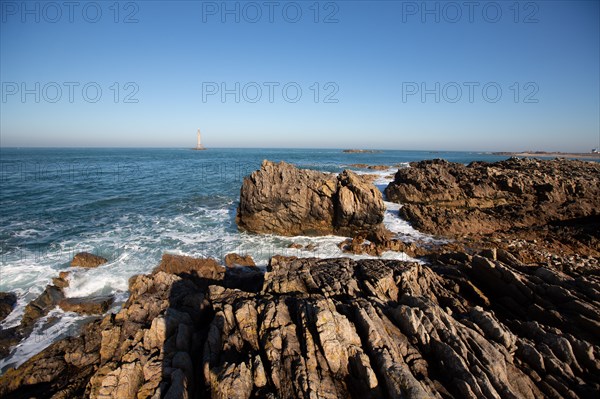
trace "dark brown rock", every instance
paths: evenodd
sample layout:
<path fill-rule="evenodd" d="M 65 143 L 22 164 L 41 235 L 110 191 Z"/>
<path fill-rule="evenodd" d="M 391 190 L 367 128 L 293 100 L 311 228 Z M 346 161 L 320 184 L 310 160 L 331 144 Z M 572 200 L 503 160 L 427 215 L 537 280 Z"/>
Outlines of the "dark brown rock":
<path fill-rule="evenodd" d="M 23 338 L 18 328 L 16 327 L 5 329 L 0 329 L 0 358 L 5 358 L 10 354 L 11 348 L 18 344 L 21 339 Z"/>
<path fill-rule="evenodd" d="M 14 293 L 6 292 L 0 292 L 0 321 L 3 321 L 12 311 L 17 301 L 17 297 Z"/>
<path fill-rule="evenodd" d="M 181 276 L 189 276 L 195 279 L 196 283 L 210 284 L 216 282 L 222 281 L 225 275 L 225 268 L 213 259 L 209 258 L 208 259 L 196 258 L 180 255 L 164 254 L 159 265 L 154 270 L 154 274 L 160 271 Z"/>
<path fill-rule="evenodd" d="M 271 233 L 289 236 L 294 235 L 314 235 L 339 234 L 353 236 L 367 233 L 381 224 L 385 209 L 381 194 L 374 186 L 350 171 L 344 171 L 337 178 L 333 175 L 309 170 L 301 170 L 285 162 L 276 163 L 264 161 L 260 170 L 253 172 L 251 176 L 245 178 L 242 187 L 236 221 L 240 229 L 257 233 Z"/>
<path fill-rule="evenodd" d="M 395 180 L 386 187 L 386 195 L 390 201 L 419 206 L 408 207 L 404 214 L 423 214 L 421 223 L 426 231 L 446 235 L 496 231 L 504 228 L 536 225 L 550 221 L 565 220 L 595 215 L 600 195 L 600 164 L 592 162 L 559 160 L 545 161 L 513 158 L 496 163 L 474 162 L 467 166 L 440 160 L 411 163 L 411 167 L 401 169 L 396 173 Z M 433 218 L 435 211 L 437 215 L 461 213 L 463 218 L 456 221 L 448 217 L 438 221 L 437 227 L 426 221 L 425 217 Z M 468 226 L 469 221 L 478 221 Z"/>
<path fill-rule="evenodd" d="M 108 310 L 114 301 L 113 296 L 101 296 L 97 297 L 68 298 L 66 298 L 60 301 L 58 305 L 62 310 L 84 314 L 103 314 Z"/>
<path fill-rule="evenodd" d="M 359 163 L 355 164 L 350 164 L 349 166 L 357 168 L 365 169 L 378 170 L 386 170 L 391 168 L 390 166 L 386 165 L 371 165 L 362 163 Z"/>
<path fill-rule="evenodd" d="M 318 247 L 314 244 L 310 243 L 311 244 L 308 244 L 303 248 L 307 251 L 313 251 Z"/>
<path fill-rule="evenodd" d="M 69 282 L 67 279 L 70 273 L 65 271 L 61 271 L 63 272 L 60 272 L 58 277 L 52 279 L 52 281 L 53 285 L 59 288 L 65 288 L 69 286 Z"/>
<path fill-rule="evenodd" d="M 493 234 L 496 238 L 503 237 L 509 239 L 522 238 L 526 240 L 545 242 L 540 246 L 558 253 L 569 250 L 574 253 L 600 256 L 600 232 L 597 228 L 600 217 L 600 163 L 559 159 L 550 161 L 511 158 L 497 163 L 473 162 L 467 166 L 442 160 L 422 161 L 397 171 L 394 181 L 384 190 L 389 200 L 405 204 L 400 210 L 400 216 L 409 221 L 419 230 L 432 234 L 455 237 L 472 236 L 479 237 Z"/>
<path fill-rule="evenodd" d="M 225 256 L 225 265 L 229 267 L 236 266 L 256 266 L 255 262 L 250 255 L 242 256 L 236 253 L 230 253 Z"/>
<path fill-rule="evenodd" d="M 64 299 L 64 293 L 62 288 L 52 285 L 48 285 L 40 296 L 35 299 L 26 306 L 20 326 L 20 330 L 24 331 L 24 335 L 29 335 L 36 321 L 41 317 L 45 316 L 51 310 L 56 307 L 61 300 Z"/>
<path fill-rule="evenodd" d="M 109 261 L 106 258 L 86 252 L 80 252 L 75 255 L 71 263 L 71 266 L 76 267 L 81 267 L 92 268 L 97 267 Z"/>
<path fill-rule="evenodd" d="M 258 268 L 254 266 L 237 266 L 235 267 L 228 267 L 226 271 L 225 277 L 222 285 L 229 288 L 250 292 L 259 292 L 262 287 L 264 279 L 264 273 Z"/>

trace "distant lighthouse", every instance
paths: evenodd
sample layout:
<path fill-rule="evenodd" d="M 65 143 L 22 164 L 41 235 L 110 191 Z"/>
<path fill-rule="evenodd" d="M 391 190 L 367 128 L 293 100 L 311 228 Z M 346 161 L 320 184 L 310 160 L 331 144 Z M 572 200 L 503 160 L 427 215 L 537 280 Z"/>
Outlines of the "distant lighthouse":
<path fill-rule="evenodd" d="M 205 150 L 206 148 L 202 145 L 201 140 L 201 133 L 199 128 L 197 131 L 197 148 L 196 146 L 195 150 Z"/>

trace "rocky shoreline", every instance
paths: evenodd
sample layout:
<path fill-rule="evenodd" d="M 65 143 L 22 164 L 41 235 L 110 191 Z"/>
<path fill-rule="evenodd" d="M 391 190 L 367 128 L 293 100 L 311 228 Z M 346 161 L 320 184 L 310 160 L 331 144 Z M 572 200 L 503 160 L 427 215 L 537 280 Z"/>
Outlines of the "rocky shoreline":
<path fill-rule="evenodd" d="M 400 216 L 409 221 L 420 231 L 461 240 L 465 239 L 492 241 L 503 247 L 519 245 L 533 246 L 524 252 L 550 252 L 558 256 L 600 256 L 600 235 L 598 229 L 600 222 L 600 163 L 570 160 L 511 159 L 494 163 L 474 162 L 466 166 L 441 160 L 425 161 L 410 164 L 409 168 L 399 169 L 393 182 L 384 190 L 388 200 L 404 204 L 400 211 Z"/>
<path fill-rule="evenodd" d="M 534 157 L 553 158 L 587 159 L 600 160 L 600 153 L 597 152 L 579 153 L 555 152 L 537 151 L 525 151 L 521 152 L 495 152 L 491 154 L 498 155 L 514 157 L 525 157 L 530 158 Z"/>
<path fill-rule="evenodd" d="M 423 231 L 452 239 L 445 244 L 403 243 L 381 225 L 384 208 L 381 195 L 368 180 L 347 171 L 337 176 L 302 170 L 287 164 L 264 162 L 260 170 L 243 180 L 237 222 L 244 231 L 290 235 L 339 233 L 352 238 L 339 245 L 349 252 L 380 255 L 385 251 L 404 251 L 422 262 L 375 259 L 272 257 L 265 274 L 255 267 L 252 258 L 228 254 L 225 267 L 215 260 L 166 255 L 151 274 L 131 277 L 129 284 L 130 297 L 118 313 L 106 315 L 86 325 L 79 335 L 58 341 L 16 369 L 8 370 L 0 379 L 1 398 L 299 398 L 596 398 L 600 389 L 600 222 L 600 164 L 564 160 L 546 161 L 512 159 L 494 164 L 476 163 L 467 166 L 440 161 L 423 161 L 399 170 L 386 190 L 387 199 L 403 203 L 399 213 Z M 2 315 L 13 299 L 2 296 Z M 59 288 L 69 280 L 62 275 L 52 286 Z"/>

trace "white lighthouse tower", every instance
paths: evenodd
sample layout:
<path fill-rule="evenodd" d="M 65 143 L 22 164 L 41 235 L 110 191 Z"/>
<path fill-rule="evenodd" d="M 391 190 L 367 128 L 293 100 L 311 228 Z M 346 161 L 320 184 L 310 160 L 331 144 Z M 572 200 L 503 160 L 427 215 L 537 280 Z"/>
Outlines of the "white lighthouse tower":
<path fill-rule="evenodd" d="M 196 146 L 195 150 L 205 150 L 206 148 L 202 145 L 201 140 L 201 133 L 199 128 L 197 131 L 197 148 Z"/>

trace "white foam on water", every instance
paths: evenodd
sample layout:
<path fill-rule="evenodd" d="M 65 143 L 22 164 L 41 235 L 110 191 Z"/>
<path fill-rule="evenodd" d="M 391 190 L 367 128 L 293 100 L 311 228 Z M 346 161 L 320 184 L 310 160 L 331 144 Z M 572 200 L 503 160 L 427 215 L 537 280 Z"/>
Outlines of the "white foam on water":
<path fill-rule="evenodd" d="M 383 222 L 386 228 L 395 234 L 395 238 L 400 239 L 406 242 L 412 242 L 416 241 L 427 242 L 433 242 L 440 243 L 448 241 L 446 240 L 437 238 L 428 234 L 423 233 L 415 229 L 410 223 L 399 216 L 399 211 L 403 205 L 387 201 L 384 201 L 386 208 Z"/>
<path fill-rule="evenodd" d="M 151 272 L 159 262 L 164 252 L 199 257 L 212 257 L 221 262 L 226 254 L 233 252 L 243 255 L 251 255 L 259 267 L 266 267 L 270 258 L 275 255 L 324 258 L 345 257 L 356 259 L 371 259 L 375 256 L 344 253 L 337 245 L 348 237 L 334 236 L 309 237 L 305 236 L 288 237 L 239 233 L 235 224 L 236 202 L 227 200 L 217 210 L 201 206 L 186 206 L 184 211 L 176 215 L 155 215 L 127 214 L 107 223 L 112 229 L 98 233 L 91 233 L 66 238 L 61 242 L 54 244 L 53 249 L 43 254 L 36 254 L 31 251 L 25 251 L 9 259 L 2 257 L 0 290 L 14 292 L 18 298 L 16 308 L 0 325 L 0 329 L 19 325 L 25 306 L 43 292 L 46 285 L 63 270 L 69 271 L 69 286 L 65 290 L 66 297 L 81 297 L 97 295 L 115 295 L 115 304 L 110 311 L 117 311 L 128 296 L 128 282 L 131 276 Z M 20 364 L 63 336 L 64 331 L 76 331 L 86 318 L 56 309 L 36 323 L 34 333 L 16 346 L 7 358 L 0 360 L 0 367 Z M 407 240 L 417 239 L 424 240 L 430 237 L 415 230 L 397 215 L 401 205 L 385 201 L 384 225 L 400 238 Z M 82 250 L 106 257 L 108 262 L 96 268 L 71 268 L 70 262 L 74 255 Z M 383 191 L 396 171 L 395 167 L 388 170 L 363 170 L 356 173 L 377 175 L 374 184 Z M 402 252 L 384 252 L 381 258 L 408 261 L 414 260 Z M 57 226 L 42 226 L 35 229 L 24 229 L 21 233 L 24 237 L 37 236 L 46 228 L 54 230 Z M 302 245 L 301 249 L 289 248 L 293 243 Z M 50 328 L 46 323 L 51 320 L 55 323 Z M 306 248 L 309 244 L 315 248 Z"/>
<path fill-rule="evenodd" d="M 13 310 L 0 324 L 1 329 L 13 327 L 19 324 L 24 312 L 25 306 L 31 301 L 41 294 L 53 277 L 57 276 L 60 265 L 44 256 L 31 251 L 22 251 L 9 261 L 0 265 L 0 291 L 13 292 L 17 297 L 17 302 Z"/>
<path fill-rule="evenodd" d="M 439 239 L 427 234 L 420 232 L 412 227 L 411 223 L 399 217 L 399 211 L 403 205 L 401 204 L 383 200 L 386 207 L 383 223 L 385 227 L 393 233 L 395 233 L 395 238 L 400 239 L 406 242 L 422 241 L 442 243 L 448 240 Z M 385 195 L 384 191 L 388 184 L 393 181 L 394 176 L 399 167 L 392 167 L 390 169 L 384 170 L 356 170 L 354 173 L 366 175 L 377 175 L 373 183 L 381 192 L 385 200 Z M 408 163 L 401 163 L 400 167 L 410 167 Z"/>
<path fill-rule="evenodd" d="M 377 259 L 378 257 L 365 254 L 360 255 L 344 252 L 337 245 L 349 238 L 347 237 L 332 235 L 315 237 L 309 236 L 299 236 L 289 237 L 273 235 L 266 235 L 258 236 L 256 235 L 244 234 L 241 243 L 234 247 L 230 248 L 230 252 L 235 252 L 241 255 L 251 255 L 258 267 L 267 267 L 270 258 L 276 255 L 287 256 L 294 256 L 300 258 L 321 258 L 319 259 L 345 257 L 357 260 L 360 259 Z M 401 252 L 388 251 L 383 254 L 382 258 L 409 261 L 414 261 L 416 260 Z M 295 244 L 302 246 L 301 248 L 293 248 L 289 246 Z"/>

